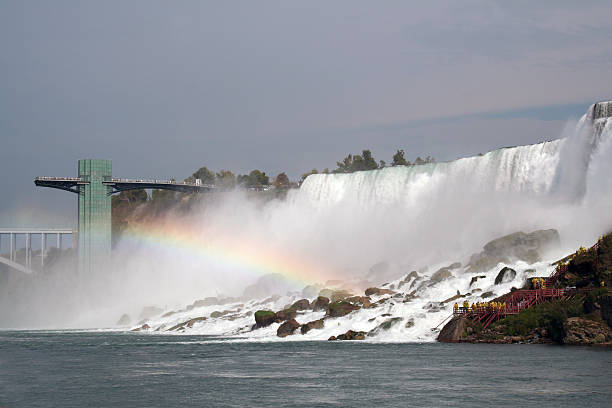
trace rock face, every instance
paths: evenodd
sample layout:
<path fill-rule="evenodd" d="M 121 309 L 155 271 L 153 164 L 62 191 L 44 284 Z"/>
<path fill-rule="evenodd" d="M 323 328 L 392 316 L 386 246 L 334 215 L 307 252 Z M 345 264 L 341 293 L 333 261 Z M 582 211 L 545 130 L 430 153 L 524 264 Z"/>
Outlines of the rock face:
<path fill-rule="evenodd" d="M 496 277 L 494 283 L 497 285 L 504 283 L 510 282 L 515 279 L 516 275 L 516 271 L 515 270 L 508 267 L 504 267 L 504 268 L 500 270 L 500 271 Z"/>
<path fill-rule="evenodd" d="M 365 290 L 365 295 L 368 296 L 378 296 L 388 294 L 392 295 L 396 293 L 393 290 L 380 288 L 372 287 Z"/>
<path fill-rule="evenodd" d="M 304 334 L 313 329 L 322 329 L 324 326 L 324 319 L 317 319 L 319 320 L 312 321 L 305 324 L 301 326 L 301 333 Z"/>
<path fill-rule="evenodd" d="M 266 327 L 270 325 L 276 321 L 276 315 L 273 311 L 265 310 L 259 310 L 255 312 L 255 316 L 256 326 L 258 328 Z"/>
<path fill-rule="evenodd" d="M 553 229 L 549 230 L 539 230 L 531 233 L 517 232 L 491 241 L 485 245 L 481 253 L 472 255 L 470 259 L 468 272 L 483 272 L 491 269 L 500 263 L 511 263 L 512 261 L 521 260 L 531 264 L 540 261 L 542 253 L 550 249 L 558 247 L 560 243 L 559 233 Z"/>
<path fill-rule="evenodd" d="M 151 327 L 147 324 L 143 324 L 142 326 L 131 330 L 131 331 L 136 332 L 145 330 L 149 330 L 150 328 Z"/>
<path fill-rule="evenodd" d="M 309 310 L 310 308 L 310 302 L 306 299 L 301 299 L 292 304 L 290 308 L 291 309 L 298 311 Z"/>
<path fill-rule="evenodd" d="M 327 316 L 332 317 L 341 317 L 346 315 L 350 313 L 355 310 L 359 310 L 359 306 L 354 305 L 349 302 L 345 301 L 335 301 L 337 302 L 330 303 L 327 310 Z"/>
<path fill-rule="evenodd" d="M 437 340 L 441 342 L 451 343 L 452 342 L 458 342 L 461 338 L 462 334 L 466 328 L 466 318 L 463 316 L 456 316 L 449 321 L 442 329 L 439 334 Z"/>
<path fill-rule="evenodd" d="M 568 318 L 564 325 L 564 329 L 565 335 L 563 339 L 563 344 L 582 345 L 603 343 L 612 341 L 612 329 L 604 323 L 590 320 L 579 317 Z"/>
<path fill-rule="evenodd" d="M 469 285 L 470 287 L 479 279 L 487 278 L 486 277 L 486 275 L 478 275 L 480 276 L 476 276 L 472 277 Z"/>
<path fill-rule="evenodd" d="M 453 276 L 449 268 L 442 268 L 437 271 L 431 276 L 431 281 L 437 283 L 447 279 Z"/>
<path fill-rule="evenodd" d="M 399 323 L 403 320 L 401 317 L 394 317 L 386 320 L 380 324 L 375 328 L 368 332 L 368 336 L 375 336 L 389 329 Z"/>
<path fill-rule="evenodd" d="M 281 322 L 293 319 L 295 319 L 296 315 L 296 310 L 291 308 L 287 309 L 285 309 L 280 311 L 275 314 L 275 319 L 277 322 Z"/>
<path fill-rule="evenodd" d="M 277 336 L 280 337 L 285 337 L 289 335 L 292 335 L 300 326 L 300 325 L 295 319 L 291 319 L 291 320 L 286 321 L 282 324 L 281 324 L 277 330 Z"/>
<path fill-rule="evenodd" d="M 123 314 L 117 323 L 118 326 L 126 326 L 130 324 L 131 320 L 131 319 L 128 314 Z"/>
<path fill-rule="evenodd" d="M 345 299 L 347 301 L 354 304 L 359 304 L 364 308 L 368 308 L 373 307 L 371 301 L 370 297 L 366 296 L 354 296 L 349 298 Z"/>
<path fill-rule="evenodd" d="M 326 310 L 330 302 L 329 298 L 323 296 L 319 296 L 314 300 L 311 305 L 312 310 L 315 311 Z"/>
<path fill-rule="evenodd" d="M 365 332 L 361 331 L 356 332 L 352 330 L 348 330 L 346 333 L 338 335 L 339 336 L 332 336 L 327 340 L 365 340 L 366 334 Z"/>
<path fill-rule="evenodd" d="M 608 323 L 608 325 L 612 327 L 612 294 L 609 294 L 600 296 L 599 301 L 601 313 L 602 318 Z"/>
<path fill-rule="evenodd" d="M 185 328 L 185 327 L 192 328 L 195 323 L 198 322 L 206 320 L 206 317 L 196 317 L 171 327 L 166 331 L 172 331 L 181 330 Z"/>
<path fill-rule="evenodd" d="M 350 292 L 346 290 L 336 290 L 331 293 L 331 301 L 334 302 L 346 299 L 347 298 L 352 296 L 354 295 Z"/>

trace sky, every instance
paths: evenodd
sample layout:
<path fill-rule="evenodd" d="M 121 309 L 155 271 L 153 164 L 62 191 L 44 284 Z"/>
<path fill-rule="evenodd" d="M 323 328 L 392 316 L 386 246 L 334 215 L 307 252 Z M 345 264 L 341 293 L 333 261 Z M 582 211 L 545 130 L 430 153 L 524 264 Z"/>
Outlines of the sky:
<path fill-rule="evenodd" d="M 396 149 L 405 149 L 407 158 L 431 155 L 441 162 L 506 146 L 534 143 L 559 137 L 568 120 L 580 117 L 592 102 L 612 99 L 612 2 L 606 1 L 420 1 L 317 1 L 299 2 L 277 1 L 42 1 L 0 0 L 0 227 L 74 227 L 76 223 L 76 196 L 59 190 L 35 188 L 34 176 L 76 176 L 78 158 L 112 158 L 114 176 L 130 178 L 184 178 L 203 165 L 213 170 L 228 169 L 240 174 L 258 168 L 273 176 L 284 170 L 293 180 L 312 168 L 331 168 L 347 154 L 370 148 L 375 158 L 389 161 Z"/>

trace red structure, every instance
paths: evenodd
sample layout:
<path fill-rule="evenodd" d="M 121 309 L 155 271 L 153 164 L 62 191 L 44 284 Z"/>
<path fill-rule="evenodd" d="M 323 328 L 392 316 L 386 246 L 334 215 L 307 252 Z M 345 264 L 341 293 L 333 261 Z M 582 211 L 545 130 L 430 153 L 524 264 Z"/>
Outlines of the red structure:
<path fill-rule="evenodd" d="M 498 302 L 492 302 L 482 303 L 466 307 L 460 307 L 455 310 L 454 314 L 463 314 L 469 317 L 474 321 L 483 323 L 483 330 L 487 328 L 490 324 L 507 316 L 517 314 L 537 304 L 556 299 L 568 299 L 574 296 L 578 293 L 588 292 L 590 289 L 562 288 L 552 288 L 558 281 L 560 277 L 564 275 L 567 270 L 568 263 L 559 263 L 554 272 L 545 280 L 542 288 L 526 289 L 516 290 L 507 295 Z M 598 243 L 587 250 L 582 249 L 578 251 L 590 251 L 594 250 L 597 255 Z"/>

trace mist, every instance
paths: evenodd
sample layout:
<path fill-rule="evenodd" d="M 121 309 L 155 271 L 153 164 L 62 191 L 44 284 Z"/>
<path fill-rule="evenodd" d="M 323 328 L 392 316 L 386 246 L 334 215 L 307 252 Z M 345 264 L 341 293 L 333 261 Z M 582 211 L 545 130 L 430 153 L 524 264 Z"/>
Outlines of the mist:
<path fill-rule="evenodd" d="M 309 176 L 299 190 L 291 190 L 285 199 L 262 200 L 243 190 L 220 193 L 202 202 L 187 214 L 170 210 L 162 217 L 130 226 L 114 250 L 113 259 L 102 276 L 78 276 L 67 267 L 52 274 L 34 277 L 11 275 L 2 285 L 0 326 L 15 328 L 111 327 L 123 313 L 137 317 L 144 306 L 154 306 L 164 310 L 174 310 L 206 297 L 231 297 L 244 300 L 243 294 L 246 287 L 271 274 L 282 277 L 266 293 L 283 295 L 288 291 L 300 292 L 306 285 L 319 284 L 321 288 L 330 280 L 339 280 L 347 288 L 356 290 L 401 276 L 412 270 L 430 270 L 445 263 L 459 261 L 463 264 L 489 240 L 518 231 L 530 232 L 539 229 L 558 229 L 562 242 L 561 248 L 546 257 L 552 261 L 572 252 L 580 245 L 589 245 L 612 228 L 612 213 L 608 210 L 612 197 L 612 121 L 608 120 L 600 132 L 593 131 L 588 113 L 579 122 L 569 122 L 560 139 L 534 145 L 506 148 L 450 162 L 408 167 L 401 166 L 348 174 L 321 174 Z M 385 264 L 385 273 L 379 274 L 373 266 Z"/>

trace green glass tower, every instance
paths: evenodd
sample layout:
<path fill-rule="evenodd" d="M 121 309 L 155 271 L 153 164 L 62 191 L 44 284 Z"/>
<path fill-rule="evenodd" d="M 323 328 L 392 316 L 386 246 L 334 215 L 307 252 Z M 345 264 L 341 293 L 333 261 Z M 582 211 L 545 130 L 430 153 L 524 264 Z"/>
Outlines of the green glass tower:
<path fill-rule="evenodd" d="M 78 162 L 79 178 L 89 183 L 79 186 L 78 213 L 78 257 L 79 273 L 84 274 L 93 273 L 104 268 L 105 264 L 110 260 L 111 250 L 111 188 L 102 182 L 111 182 L 112 172 L 112 165 L 110 160 L 84 159 Z"/>

